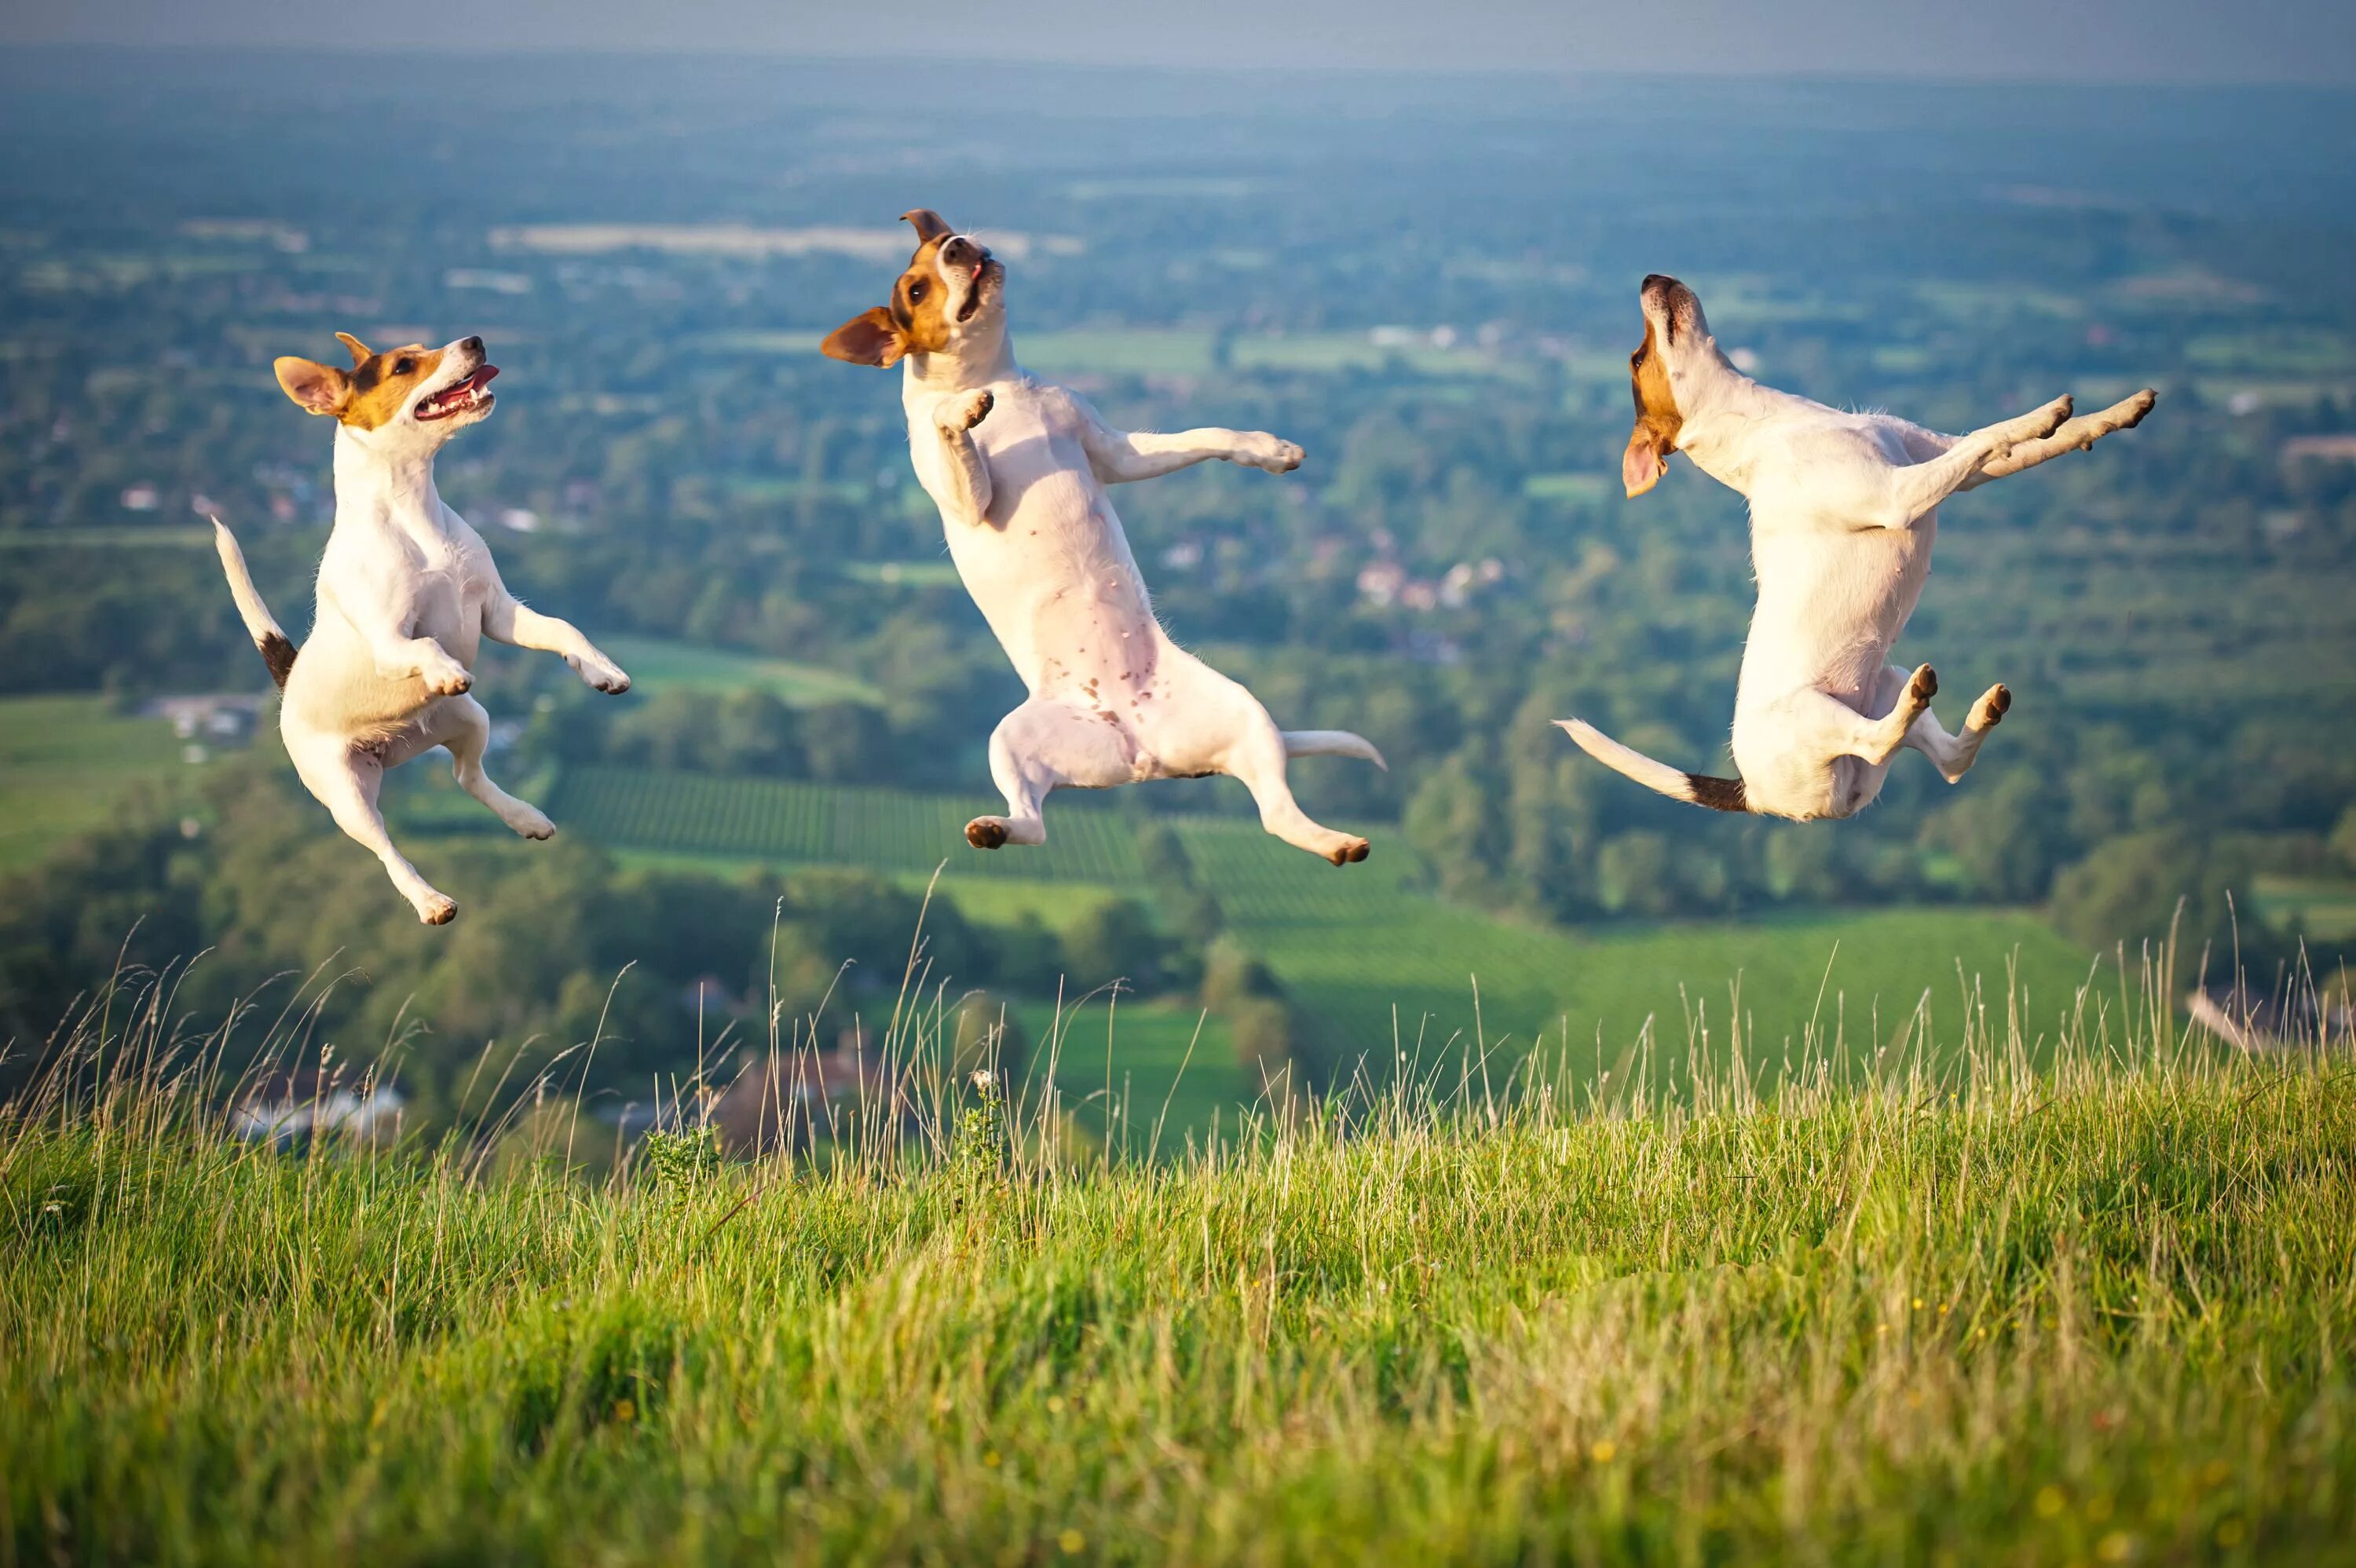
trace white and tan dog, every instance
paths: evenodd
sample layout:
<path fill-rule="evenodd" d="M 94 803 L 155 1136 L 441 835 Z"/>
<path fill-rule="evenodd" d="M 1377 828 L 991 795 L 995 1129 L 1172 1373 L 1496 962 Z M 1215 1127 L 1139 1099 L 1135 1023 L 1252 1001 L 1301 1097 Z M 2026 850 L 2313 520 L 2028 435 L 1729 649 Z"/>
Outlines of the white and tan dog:
<path fill-rule="evenodd" d="M 1651 275 L 1641 287 L 1646 336 L 1631 361 L 1637 421 L 1622 461 L 1625 488 L 1632 498 L 1652 488 L 1676 451 L 1751 501 L 1758 602 L 1739 680 L 1731 749 L 1740 776 L 1730 781 L 1687 773 L 1631 750 L 1576 719 L 1561 726 L 1597 760 L 1665 795 L 1712 808 L 1803 819 L 1849 817 L 1877 797 L 1895 752 L 1908 745 L 1928 755 L 1950 783 L 1959 781 L 2012 701 L 2004 685 L 1992 686 L 1971 709 L 1961 735 L 1948 735 L 1930 710 L 1938 680 L 1928 664 L 1908 674 L 1885 662 L 1918 601 L 1929 569 L 1940 503 L 1954 493 L 2016 473 L 2138 423 L 2156 400 L 2148 389 L 2098 414 L 2072 420 L 2071 398 L 1959 437 L 1937 433 L 1884 414 L 1843 412 L 1753 382 L 1720 354 L 1695 293 L 1673 278 Z"/>
<path fill-rule="evenodd" d="M 337 421 L 334 455 L 337 514 L 318 571 L 315 628 L 298 655 L 258 595 L 233 536 L 216 520 L 216 542 L 242 619 L 284 695 L 280 727 L 300 778 L 349 837 L 374 851 L 424 923 L 447 923 L 457 909 L 393 847 L 377 805 L 383 773 L 438 745 L 449 750 L 457 783 L 524 837 L 549 838 L 555 829 L 543 813 L 498 788 L 482 769 L 489 726 L 484 708 L 469 694 L 480 638 L 559 654 L 598 691 L 626 691 L 629 677 L 567 622 L 533 612 L 509 594 L 481 537 L 437 496 L 434 458 L 454 433 L 487 417 L 495 400 L 487 385 L 496 374 L 477 336 L 434 349 L 413 346 L 375 353 L 352 336 L 337 334 L 355 361 L 349 372 L 291 356 L 275 361 L 278 383 L 301 408 Z"/>
<path fill-rule="evenodd" d="M 916 473 L 943 517 L 950 553 L 963 581 L 1032 695 L 995 728 L 989 760 L 1008 813 L 970 821 L 966 837 L 977 848 L 1044 843 L 1043 800 L 1055 787 L 1099 788 L 1154 779 L 1226 773 L 1247 784 L 1268 832 L 1338 865 L 1366 858 L 1367 841 L 1316 824 L 1298 805 L 1285 780 L 1289 757 L 1335 753 L 1383 763 L 1371 743 L 1344 731 L 1281 731 L 1251 693 L 1173 644 L 1160 625 L 1106 486 L 1164 475 L 1214 458 L 1283 474 L 1301 463 L 1301 449 L 1268 434 L 1205 428 L 1167 435 L 1115 431 L 1078 395 L 1022 370 L 1013 359 L 1004 306 L 1005 269 L 986 248 L 926 209 L 907 213 L 919 242 L 887 305 L 865 311 L 827 337 L 823 351 L 837 359 L 881 368 L 905 363 L 903 395 Z"/>

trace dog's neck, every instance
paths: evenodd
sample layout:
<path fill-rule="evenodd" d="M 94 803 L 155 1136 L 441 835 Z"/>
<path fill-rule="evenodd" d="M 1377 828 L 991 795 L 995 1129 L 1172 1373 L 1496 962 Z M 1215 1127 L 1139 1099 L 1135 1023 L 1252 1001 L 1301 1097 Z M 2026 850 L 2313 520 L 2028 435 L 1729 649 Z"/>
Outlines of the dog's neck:
<path fill-rule="evenodd" d="M 975 389 L 1010 379 L 1015 372 L 1010 332 L 1001 331 L 989 349 L 968 355 L 943 353 L 908 355 L 905 360 L 905 389 L 907 395 L 943 393 Z"/>
<path fill-rule="evenodd" d="M 413 535 L 444 535 L 444 510 L 434 481 L 434 467 L 439 446 L 390 450 L 349 428 L 338 425 L 334 451 L 337 525 L 385 526 Z"/>
<path fill-rule="evenodd" d="M 1703 341 L 1697 367 L 1676 383 L 1676 393 L 1681 422 L 1676 448 L 1712 478 L 1745 494 L 1751 455 L 1749 433 L 1757 421 L 1791 400 L 1791 395 L 1764 387 L 1735 368 L 1719 350 L 1713 337 Z"/>

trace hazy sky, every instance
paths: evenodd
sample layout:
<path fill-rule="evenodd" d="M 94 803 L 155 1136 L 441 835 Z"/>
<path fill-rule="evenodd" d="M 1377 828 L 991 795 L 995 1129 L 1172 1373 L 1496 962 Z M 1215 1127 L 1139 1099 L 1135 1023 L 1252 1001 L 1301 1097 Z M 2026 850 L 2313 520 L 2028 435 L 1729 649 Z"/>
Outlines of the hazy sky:
<path fill-rule="evenodd" d="M 1179 0 L 1149 5 L 1097 0 L 873 0 L 867 4 L 814 4 L 786 0 L 407 0 L 357 5 L 331 0 L 5 0 L 0 6 L 0 43 L 58 42 L 450 49 L 702 50 L 857 57 L 883 62 L 907 56 L 1185 66 L 1326 67 L 1913 76 L 2037 80 L 2356 83 L 2356 5 L 2344 0 Z"/>

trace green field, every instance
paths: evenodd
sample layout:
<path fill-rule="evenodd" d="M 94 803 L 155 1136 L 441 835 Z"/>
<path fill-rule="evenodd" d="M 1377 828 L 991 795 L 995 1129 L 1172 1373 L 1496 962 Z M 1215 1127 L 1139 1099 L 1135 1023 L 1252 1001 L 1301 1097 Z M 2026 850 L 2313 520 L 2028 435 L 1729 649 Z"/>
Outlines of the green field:
<path fill-rule="evenodd" d="M 711 691 L 755 689 L 766 691 L 795 706 L 810 706 L 840 701 L 881 704 L 882 693 L 857 677 L 815 666 L 721 648 L 645 636 L 625 635 L 605 637 L 600 645 L 630 673 L 634 685 L 650 690 L 671 688 Z"/>
<path fill-rule="evenodd" d="M 124 802 L 144 789 L 168 789 L 188 771 L 171 727 L 160 719 L 116 715 L 101 699 L 77 695 L 0 698 L 0 874 L 37 864 L 63 841 L 107 824 Z"/>
<path fill-rule="evenodd" d="M 606 1179 L 567 1166 L 568 1116 L 547 1105 L 484 1159 L 471 1145 L 283 1155 L 220 1137 L 211 1085 L 180 1078 L 155 1039 L 79 1035 L 0 1149 L 0 1550 L 10 1562 L 190 1563 L 2327 1563 L 2356 1540 L 2355 1099 L 2340 1059 L 2308 1052 L 2254 1061 L 2126 1008 L 2036 1074 L 2000 1028 L 1968 1072 L 1889 1064 L 1871 1086 L 1814 1081 L 1761 1103 L 1731 1086 L 1675 1109 L 1590 1079 L 1511 1103 L 1389 1096 L 1151 1166 L 1039 1137 L 1030 1107 L 999 1134 L 969 1101 L 926 1109 L 914 1136 L 852 1145 L 820 1165 L 787 1159 L 662 1175 L 648 1155 Z"/>
<path fill-rule="evenodd" d="M 1367 863 L 1337 870 L 1271 838 L 1248 819 L 1194 817 L 1172 820 L 1233 930 L 1269 964 L 1300 1008 L 1321 1021 L 1323 1054 L 1384 1078 L 1397 1052 L 1434 1061 L 1493 1051 L 1505 1064 L 1538 1044 L 1625 1067 L 1648 1037 L 1666 1066 L 1706 1041 L 1714 1056 L 1733 1050 L 1736 997 L 1746 1059 L 1776 1072 L 1807 1038 L 1842 1041 L 1854 1060 L 1906 1039 L 1919 1015 L 1941 1045 L 1959 1039 L 1966 1008 L 2017 983 L 2034 1031 L 2049 1031 L 2090 973 L 2086 960 L 2033 916 L 2014 912 L 1946 908 L 1753 915 L 1740 922 L 1614 925 L 1567 933 L 1445 904 L 1421 892 L 1422 867 L 1396 834 L 1376 829 L 1376 853 Z M 941 886 L 962 903 L 968 888 L 991 887 L 1050 920 L 1070 888 L 1096 898 L 1142 886 L 1134 817 L 1093 803 L 1054 801 L 1047 845 L 1033 850 L 972 851 L 962 839 L 964 821 L 995 803 L 889 791 L 597 768 L 565 773 L 548 807 L 569 829 L 631 852 L 696 856 L 701 864 L 848 864 L 920 880 L 945 867 Z"/>

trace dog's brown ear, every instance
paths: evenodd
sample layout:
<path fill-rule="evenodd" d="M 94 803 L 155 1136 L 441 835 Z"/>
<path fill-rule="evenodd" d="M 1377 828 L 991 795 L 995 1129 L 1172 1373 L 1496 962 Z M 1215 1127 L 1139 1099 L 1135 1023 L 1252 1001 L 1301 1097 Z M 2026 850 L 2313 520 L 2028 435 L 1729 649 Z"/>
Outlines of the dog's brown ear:
<path fill-rule="evenodd" d="M 348 374 L 337 368 L 296 357 L 282 357 L 273 363 L 278 382 L 291 399 L 308 412 L 320 415 L 339 416 L 350 400 L 351 390 Z"/>
<path fill-rule="evenodd" d="M 907 352 L 907 340 L 899 325 L 885 307 L 877 306 L 862 313 L 830 333 L 821 345 L 821 351 L 828 357 L 851 363 L 889 368 Z"/>
<path fill-rule="evenodd" d="M 903 214 L 903 220 L 911 223 L 916 230 L 920 246 L 950 234 L 955 231 L 937 213 L 929 209 L 913 209 Z"/>
<path fill-rule="evenodd" d="M 1671 450 L 1644 421 L 1640 421 L 1634 428 L 1623 456 L 1622 478 L 1627 496 L 1633 498 L 1644 494 L 1656 485 L 1665 473 L 1666 460 Z"/>
<path fill-rule="evenodd" d="M 355 367 L 364 364 L 373 356 L 374 351 L 355 336 L 347 333 L 339 332 L 335 335 L 352 356 Z"/>

